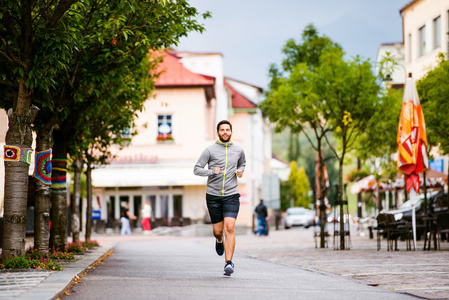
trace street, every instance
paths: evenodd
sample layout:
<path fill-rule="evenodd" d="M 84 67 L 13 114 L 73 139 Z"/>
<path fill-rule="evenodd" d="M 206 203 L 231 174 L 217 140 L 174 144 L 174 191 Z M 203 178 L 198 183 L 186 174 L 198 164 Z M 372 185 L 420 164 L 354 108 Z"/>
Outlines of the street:
<path fill-rule="evenodd" d="M 329 274 L 324 274 L 300 268 L 252 258 L 237 252 L 234 258 L 236 272 L 229 278 L 222 275 L 224 259 L 216 255 L 213 245 L 213 238 L 166 237 L 158 239 L 149 239 L 118 242 L 112 255 L 106 258 L 103 264 L 88 272 L 70 291 L 63 299 L 257 299 L 385 299 L 409 299 L 413 297 L 365 285 L 349 279 Z"/>

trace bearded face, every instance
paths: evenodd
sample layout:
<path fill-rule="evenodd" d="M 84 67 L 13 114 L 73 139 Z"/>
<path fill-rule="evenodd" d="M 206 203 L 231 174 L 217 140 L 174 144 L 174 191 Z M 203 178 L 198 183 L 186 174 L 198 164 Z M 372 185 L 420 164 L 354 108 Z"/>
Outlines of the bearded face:
<path fill-rule="evenodd" d="M 231 138 L 232 134 L 232 129 L 231 131 L 230 125 L 226 124 L 222 124 L 220 127 L 218 132 L 217 133 L 218 136 L 221 142 L 229 142 Z"/>

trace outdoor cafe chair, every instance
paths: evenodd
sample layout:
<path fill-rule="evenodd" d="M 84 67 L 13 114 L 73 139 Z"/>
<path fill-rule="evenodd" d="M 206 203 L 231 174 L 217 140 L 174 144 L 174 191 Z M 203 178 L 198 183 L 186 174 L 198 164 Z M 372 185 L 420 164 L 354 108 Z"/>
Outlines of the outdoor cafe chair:
<path fill-rule="evenodd" d="M 439 213 L 437 216 L 436 226 L 436 230 L 438 238 L 438 248 L 440 248 L 441 235 L 442 233 L 449 234 L 449 213 Z M 447 239 L 449 238 L 447 237 L 446 237 Z"/>
<path fill-rule="evenodd" d="M 388 240 L 388 234 L 387 219 L 386 214 L 382 214 L 384 213 L 377 215 L 377 250 L 379 251 L 381 248 L 381 237 L 387 237 L 387 242 Z"/>
<path fill-rule="evenodd" d="M 404 237 L 406 244 L 406 249 L 411 251 L 411 238 L 413 233 L 412 231 L 412 227 L 410 223 L 405 221 L 396 221 L 393 214 L 386 214 L 387 231 L 388 237 L 387 235 L 388 245 L 387 249 L 392 251 L 397 249 L 398 251 L 397 240 Z M 394 243 L 394 250 L 393 247 L 393 241 Z"/>

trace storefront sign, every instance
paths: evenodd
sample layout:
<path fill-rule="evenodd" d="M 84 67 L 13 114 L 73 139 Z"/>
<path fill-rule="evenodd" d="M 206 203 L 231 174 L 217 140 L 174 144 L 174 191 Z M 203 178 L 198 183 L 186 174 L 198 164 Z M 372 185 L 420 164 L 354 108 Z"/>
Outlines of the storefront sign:
<path fill-rule="evenodd" d="M 101 210 L 92 210 L 92 220 L 101 220 Z"/>

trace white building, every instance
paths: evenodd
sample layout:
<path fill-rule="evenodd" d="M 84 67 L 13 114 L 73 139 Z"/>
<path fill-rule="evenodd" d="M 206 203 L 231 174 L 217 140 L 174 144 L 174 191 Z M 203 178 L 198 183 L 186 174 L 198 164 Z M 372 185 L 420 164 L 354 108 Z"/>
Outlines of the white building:
<path fill-rule="evenodd" d="M 437 64 L 437 57 L 440 52 L 448 54 L 449 48 L 448 31 L 449 33 L 449 0 L 415 0 L 410 2 L 400 10 L 403 21 L 403 37 L 405 52 L 405 66 L 406 74 L 412 73 L 413 77 L 415 81 L 422 77 Z"/>

